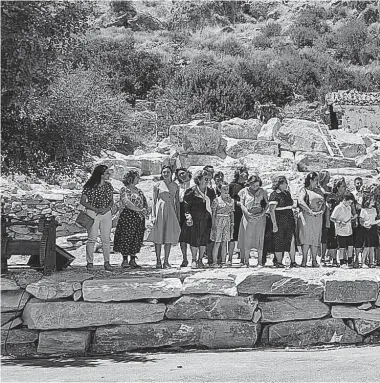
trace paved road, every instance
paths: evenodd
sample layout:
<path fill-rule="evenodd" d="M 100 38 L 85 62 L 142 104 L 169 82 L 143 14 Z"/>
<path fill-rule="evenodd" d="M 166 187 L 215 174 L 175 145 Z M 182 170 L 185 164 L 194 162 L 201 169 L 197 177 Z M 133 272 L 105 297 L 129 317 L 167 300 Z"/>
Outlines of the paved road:
<path fill-rule="evenodd" d="M 301 350 L 264 350 L 204 352 L 137 354 L 120 355 L 101 358 L 47 359 L 17 361 L 9 359 L 2 359 L 1 382 L 42 382 L 134 382 L 138 381 L 151 382 L 292 382 L 380 382 L 380 347 L 361 347 L 359 348 L 349 348 L 305 351 Z"/>

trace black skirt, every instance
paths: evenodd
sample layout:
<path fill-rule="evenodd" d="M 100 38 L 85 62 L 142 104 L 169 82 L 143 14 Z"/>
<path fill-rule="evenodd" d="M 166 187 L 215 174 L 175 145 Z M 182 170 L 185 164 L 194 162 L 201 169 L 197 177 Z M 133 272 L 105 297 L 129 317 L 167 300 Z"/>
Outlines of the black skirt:
<path fill-rule="evenodd" d="M 140 252 L 143 243 L 145 228 L 145 219 L 142 215 L 135 211 L 131 210 L 127 208 L 124 208 L 120 215 L 117 225 L 114 238 L 114 244 L 113 248 L 115 252 L 119 252 L 125 255 L 134 255 Z"/>
<path fill-rule="evenodd" d="M 367 248 L 371 247 L 375 247 L 375 248 L 379 246 L 379 236 L 377 228 L 377 225 L 373 225 L 370 229 L 363 228 L 364 230 L 364 247 L 368 247 Z"/>
<path fill-rule="evenodd" d="M 209 214 L 203 219 L 199 219 L 193 218 L 193 226 L 187 226 L 186 222 L 182 225 L 181 232 L 179 239 L 179 242 L 184 242 L 188 244 L 193 247 L 206 246 L 210 241 L 211 243 L 210 237 L 212 222 L 211 215 Z"/>

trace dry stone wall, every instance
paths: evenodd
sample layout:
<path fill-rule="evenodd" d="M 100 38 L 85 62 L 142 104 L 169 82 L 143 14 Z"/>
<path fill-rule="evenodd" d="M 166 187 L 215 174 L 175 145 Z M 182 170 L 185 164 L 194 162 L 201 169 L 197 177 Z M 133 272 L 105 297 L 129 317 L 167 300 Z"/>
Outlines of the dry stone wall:
<path fill-rule="evenodd" d="M 95 279 L 92 274 L 69 270 L 49 276 L 27 272 L 2 279 L 1 287 L 2 355 L 27 356 L 104 354 L 138 350 L 154 350 L 162 348 L 210 348 L 305 347 L 326 344 L 355 344 L 380 343 L 380 271 L 337 270 L 275 270 L 267 269 L 257 270 L 230 269 L 187 272 L 177 271 L 167 275 L 157 275 L 141 272 L 137 275 L 125 275 L 107 279 Z M 74 298 L 79 290 L 80 300 Z"/>

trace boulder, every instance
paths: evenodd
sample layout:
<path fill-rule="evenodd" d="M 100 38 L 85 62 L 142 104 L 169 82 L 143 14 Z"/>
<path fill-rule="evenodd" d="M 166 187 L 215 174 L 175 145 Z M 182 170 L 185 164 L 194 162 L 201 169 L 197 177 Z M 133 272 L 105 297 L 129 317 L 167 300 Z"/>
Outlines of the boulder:
<path fill-rule="evenodd" d="M 293 169 L 295 166 L 293 161 L 291 160 L 278 157 L 274 157 L 269 155 L 255 154 L 249 154 L 239 159 L 240 163 L 240 166 L 246 166 L 249 170 L 250 174 L 258 173 L 258 174 L 278 172 L 286 172 Z"/>
<path fill-rule="evenodd" d="M 35 283 L 30 284 L 26 287 L 26 291 L 32 295 L 36 298 L 44 300 L 52 300 L 69 297 L 73 295 L 74 291 L 73 282 L 53 282 L 45 279 L 41 279 L 41 280 Z"/>
<path fill-rule="evenodd" d="M 25 307 L 23 314 L 23 319 L 25 324 L 32 329 L 48 330 L 52 329 L 79 328 L 93 326 L 100 326 L 122 324 L 134 324 L 156 322 L 163 319 L 166 306 L 162 304 L 153 305 L 146 303 L 135 302 L 131 303 L 101 303 L 65 301 L 49 302 L 40 301 L 36 299 L 32 299 Z"/>
<path fill-rule="evenodd" d="M 280 155 L 281 158 L 289 159 L 293 161 L 294 161 L 295 157 L 295 154 L 293 152 L 284 150 L 281 150 Z"/>
<path fill-rule="evenodd" d="M 215 122 L 206 122 L 202 120 L 195 120 L 188 124 L 176 125 L 172 125 L 170 128 L 170 141 L 175 146 L 177 151 L 181 153 L 204 154 L 216 154 L 224 152 L 224 142 L 222 141 L 220 124 Z"/>
<path fill-rule="evenodd" d="M 349 344 L 360 343 L 363 338 L 344 324 L 342 320 L 329 318 L 331 319 L 318 319 L 306 321 L 283 322 L 268 326 L 268 343 L 272 346 L 285 346 L 302 347 L 321 344 L 337 343 L 342 344 Z"/>
<path fill-rule="evenodd" d="M 2 291 L 1 294 L 1 312 L 18 311 L 23 309 L 27 301 L 29 300 L 30 294 L 20 289 L 21 290 L 7 291 Z"/>
<path fill-rule="evenodd" d="M 20 316 L 22 312 L 20 311 L 15 311 L 13 312 L 2 312 L 1 315 L 1 324 L 2 326 L 7 323 Z"/>
<path fill-rule="evenodd" d="M 43 354 L 57 354 L 61 355 L 68 354 L 84 354 L 88 349 L 90 345 L 91 341 L 91 331 L 73 331 L 67 330 L 65 331 L 54 330 L 50 331 L 41 331 L 39 334 L 39 338 L 38 343 L 37 352 Z"/>
<path fill-rule="evenodd" d="M 1 326 L 1 329 L 4 330 L 6 329 L 7 330 L 13 329 L 22 326 L 23 322 L 21 318 L 22 317 L 16 317 L 7 323 Z"/>
<path fill-rule="evenodd" d="M 226 151 L 227 155 L 233 158 L 239 158 L 244 157 L 250 154 L 260 154 L 278 157 L 279 155 L 279 147 L 277 143 L 271 141 L 259 140 L 253 140 L 243 139 L 241 140 L 228 138 L 227 141 L 227 146 Z"/>
<path fill-rule="evenodd" d="M 374 332 L 365 337 L 363 341 L 364 344 L 376 344 L 376 345 L 380 344 L 380 330 L 378 330 Z"/>
<path fill-rule="evenodd" d="M 375 138 L 376 136 L 367 128 L 360 128 L 357 133 L 360 135 L 363 141 L 367 147 L 368 147 L 374 144 L 375 142 L 374 136 Z"/>
<path fill-rule="evenodd" d="M 298 295 L 321 296 L 323 292 L 323 286 L 319 283 L 278 274 L 258 273 L 247 275 L 241 282 L 237 282 L 237 286 L 239 294 L 251 294 L 274 295 Z"/>
<path fill-rule="evenodd" d="M 251 119 L 245 120 L 237 117 L 221 122 L 221 130 L 224 135 L 231 138 L 240 139 L 247 139 L 256 140 L 260 131 L 262 126 L 262 122 L 257 119 Z"/>
<path fill-rule="evenodd" d="M 338 129 L 336 130 L 330 130 L 330 134 L 333 138 L 341 150 L 344 157 L 351 158 L 355 158 L 364 155 L 366 152 L 366 146 L 361 136 L 357 134 L 347 132 L 342 129 Z"/>
<path fill-rule="evenodd" d="M 163 278 L 141 277 L 142 278 L 119 279 L 111 279 L 101 280 L 99 279 L 84 281 L 82 288 L 83 297 L 84 301 L 97 302 L 124 301 L 130 301 L 134 300 L 155 298 L 159 299 L 164 298 L 173 298 L 182 296 L 181 295 L 182 284 L 179 278 Z"/>
<path fill-rule="evenodd" d="M 376 321 L 359 319 L 354 319 L 354 325 L 356 330 L 358 334 L 362 335 L 366 335 L 378 329 L 380 329 L 380 321 Z"/>
<path fill-rule="evenodd" d="M 293 151 L 316 152 L 320 152 L 329 153 L 322 138 L 318 127 L 318 123 L 312 121 L 296 119 L 284 119 L 283 124 L 278 131 L 274 139 L 280 144 L 281 149 Z"/>
<path fill-rule="evenodd" d="M 324 153 L 308 152 L 297 152 L 295 158 L 296 163 L 297 165 L 298 171 L 303 172 L 320 171 L 324 169 L 345 167 L 352 168 L 356 166 L 354 159 L 351 159 L 339 157 L 332 157 Z"/>
<path fill-rule="evenodd" d="M 378 283 L 374 281 L 368 280 L 326 280 L 325 284 L 324 301 L 330 303 L 360 303 L 365 302 L 376 301 L 378 295 L 379 289 Z"/>
<path fill-rule="evenodd" d="M 335 168 L 325 169 L 329 171 L 331 177 L 335 178 L 340 177 L 353 178 L 352 180 L 356 177 L 361 176 L 359 177 L 366 178 L 374 178 L 378 173 L 373 169 L 371 170 L 355 168 L 347 168 L 341 167 L 343 168 Z"/>
<path fill-rule="evenodd" d="M 179 155 L 179 160 L 181 164 L 182 167 L 188 168 L 192 166 L 201 166 L 202 168 L 207 165 L 210 165 L 218 168 L 223 164 L 223 160 L 221 157 L 214 155 L 189 154 L 188 154 L 184 153 Z"/>
<path fill-rule="evenodd" d="M 3 277 L 2 277 L 0 282 L 1 284 L 1 291 L 12 291 L 19 290 L 20 288 L 17 284 L 15 280 L 9 278 Z"/>
<path fill-rule="evenodd" d="M 364 169 L 374 170 L 380 168 L 380 151 L 378 150 L 377 150 L 364 155 L 360 157 L 356 158 L 355 162 L 357 167 Z"/>
<path fill-rule="evenodd" d="M 246 321 L 229 321 L 217 320 L 211 321 L 203 320 L 189 321 L 165 321 L 158 323 L 137 325 L 139 326 L 128 325 L 108 327 L 101 327 L 96 329 L 91 351 L 98 353 L 104 353 L 148 349 L 164 347 L 181 347 L 188 346 L 214 348 L 228 348 L 247 347 L 252 348 L 257 340 L 258 333 L 260 330 L 260 325 Z"/>
<path fill-rule="evenodd" d="M 190 276 L 184 279 L 183 284 L 182 293 L 183 295 L 196 294 L 212 294 L 232 296 L 237 296 L 238 294 L 237 288 L 235 282 L 233 278 L 226 275 L 213 273 L 209 272 L 205 272 Z"/>
<path fill-rule="evenodd" d="M 257 137 L 258 140 L 262 140 L 273 141 L 278 132 L 281 127 L 281 123 L 279 119 L 280 118 L 270 118 L 267 123 L 262 126 L 260 131 Z"/>
<path fill-rule="evenodd" d="M 141 175 L 152 175 L 161 173 L 162 166 L 169 164 L 170 160 L 170 156 L 165 154 L 155 153 L 148 153 L 143 155 L 135 156 L 135 159 L 140 166 L 141 171 Z"/>
<path fill-rule="evenodd" d="M 332 307 L 331 313 L 333 318 L 339 318 L 362 319 L 370 321 L 375 321 L 380 322 L 380 308 L 375 308 L 367 311 L 361 310 L 354 306 L 342 305 L 336 305 Z"/>
<path fill-rule="evenodd" d="M 170 153 L 173 148 L 173 146 L 168 136 L 161 141 L 159 143 L 155 149 L 155 150 L 157 153 L 166 154 L 170 154 Z"/>
<path fill-rule="evenodd" d="M 238 320 L 252 320 L 254 312 L 258 303 L 252 296 L 244 297 L 232 297 L 217 295 L 193 296 L 189 295 L 187 296 L 183 296 L 174 302 L 167 305 L 166 317 L 170 319 L 205 319 Z"/>
<path fill-rule="evenodd" d="M 259 306 L 262 313 L 261 322 L 263 323 L 280 322 L 298 320 L 315 319 L 322 318 L 329 314 L 330 310 L 329 306 L 323 303 L 316 297 L 311 297 L 299 296 L 297 297 L 272 297 L 268 298 L 264 301 L 260 301 Z"/>
<path fill-rule="evenodd" d="M 2 330 L 1 333 L 1 354 L 4 355 L 21 356 L 23 357 L 36 354 L 36 343 L 38 339 L 38 332 L 31 330 L 22 328 L 24 329 Z"/>

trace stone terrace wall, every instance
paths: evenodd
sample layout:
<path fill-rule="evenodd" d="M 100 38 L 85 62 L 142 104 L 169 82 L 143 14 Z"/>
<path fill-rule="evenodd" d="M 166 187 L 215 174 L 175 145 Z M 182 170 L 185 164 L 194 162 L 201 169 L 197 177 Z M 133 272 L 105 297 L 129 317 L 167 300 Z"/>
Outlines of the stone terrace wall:
<path fill-rule="evenodd" d="M 136 350 L 148 350 L 164 348 L 208 348 L 303 347 L 324 344 L 357 344 L 380 343 L 380 271 L 334 270 L 254 270 L 230 269 L 193 272 L 172 271 L 168 274 L 139 272 L 128 274 L 126 278 L 106 279 L 94 279 L 93 275 L 77 271 L 66 271 L 45 277 L 36 272 L 26 272 L 1 281 L 2 354 L 21 356 L 104 354 Z"/>

